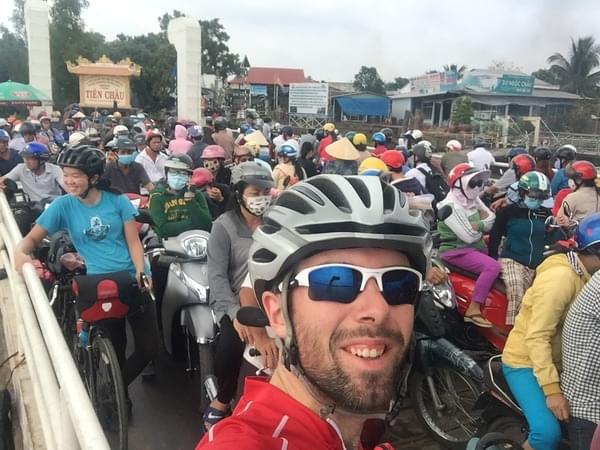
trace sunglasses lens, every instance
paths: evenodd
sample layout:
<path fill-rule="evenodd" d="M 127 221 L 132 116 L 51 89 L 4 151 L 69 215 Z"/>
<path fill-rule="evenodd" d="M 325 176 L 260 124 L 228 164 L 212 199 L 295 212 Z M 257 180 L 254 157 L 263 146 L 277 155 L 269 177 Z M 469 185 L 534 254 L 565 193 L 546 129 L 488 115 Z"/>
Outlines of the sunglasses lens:
<path fill-rule="evenodd" d="M 308 293 L 310 299 L 316 301 L 330 301 L 347 304 L 355 300 L 360 292 L 362 277 L 361 271 L 352 268 L 340 266 L 333 266 L 314 269 L 308 275 L 309 286 Z M 383 296 L 389 305 L 394 306 L 408 304 L 415 304 L 419 293 L 420 281 L 418 275 L 410 271 L 397 269 L 385 272 L 382 276 Z"/>
<path fill-rule="evenodd" d="M 383 290 L 382 294 L 389 305 L 393 306 L 409 304 L 414 306 L 419 294 L 420 281 L 418 275 L 412 272 L 404 270 L 391 270 L 383 274 L 382 278 Z"/>
<path fill-rule="evenodd" d="M 356 298 L 360 290 L 361 280 L 362 276 L 359 272 L 351 268 L 345 267 L 334 267 L 324 267 L 313 270 L 309 273 L 309 284 L 308 295 L 311 300 L 320 301 L 334 301 L 340 303 L 350 303 Z"/>

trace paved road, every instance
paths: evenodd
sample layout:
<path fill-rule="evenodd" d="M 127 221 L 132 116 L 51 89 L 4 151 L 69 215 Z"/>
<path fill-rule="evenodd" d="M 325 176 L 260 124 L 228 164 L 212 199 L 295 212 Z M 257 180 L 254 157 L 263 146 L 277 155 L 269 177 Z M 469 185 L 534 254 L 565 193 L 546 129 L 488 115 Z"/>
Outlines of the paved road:
<path fill-rule="evenodd" d="M 201 422 L 201 415 L 198 409 L 199 401 L 194 378 L 185 373 L 184 364 L 173 361 L 164 351 L 159 357 L 156 365 L 157 378 L 150 382 L 143 382 L 140 377 L 129 387 L 133 405 L 133 416 L 129 432 L 130 450 L 192 450 L 202 435 Z M 391 432 L 391 438 L 402 450 L 437 450 L 441 448 L 432 442 L 425 434 L 410 409 L 406 409 L 397 424 Z"/>

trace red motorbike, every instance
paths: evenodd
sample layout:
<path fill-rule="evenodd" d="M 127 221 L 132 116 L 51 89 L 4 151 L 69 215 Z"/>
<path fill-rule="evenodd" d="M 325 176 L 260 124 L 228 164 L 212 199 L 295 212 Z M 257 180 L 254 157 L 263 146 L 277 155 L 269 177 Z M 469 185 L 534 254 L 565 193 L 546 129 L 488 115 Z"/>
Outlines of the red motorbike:
<path fill-rule="evenodd" d="M 495 282 L 481 309 L 483 316 L 494 325 L 490 328 L 484 328 L 463 322 L 462 327 L 455 326 L 454 340 L 459 342 L 464 349 L 481 350 L 486 350 L 486 342 L 488 346 L 487 350 L 499 352 L 503 350 L 507 336 L 513 326 L 505 324 L 508 301 L 504 282 L 499 277 Z M 442 262 L 448 272 L 450 281 L 453 287 L 459 314 L 463 319 L 473 294 L 476 279 L 480 275 L 468 271 L 462 268 L 446 262 Z M 554 245 L 547 247 L 544 255 L 548 256 L 557 252 L 563 252 L 575 247 L 574 232 L 579 223 L 574 219 L 569 205 L 564 203 L 564 214 L 569 218 L 570 226 L 565 228 L 555 225 L 552 220 L 548 220 L 546 224 L 549 229 L 561 230 L 562 236 Z M 441 211 L 437 214 L 442 218 L 449 211 Z M 487 245 L 487 235 L 484 239 Z"/>

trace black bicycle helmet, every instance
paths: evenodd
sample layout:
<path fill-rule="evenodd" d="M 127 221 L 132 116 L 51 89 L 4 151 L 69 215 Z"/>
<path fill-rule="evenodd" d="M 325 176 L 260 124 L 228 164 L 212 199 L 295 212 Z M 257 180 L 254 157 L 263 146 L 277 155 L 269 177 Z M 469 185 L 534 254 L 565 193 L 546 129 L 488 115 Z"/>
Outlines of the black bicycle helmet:
<path fill-rule="evenodd" d="M 61 167 L 66 167 L 78 169 L 84 172 L 89 177 L 96 175 L 102 176 L 105 168 L 105 156 L 103 152 L 96 148 L 88 145 L 82 145 L 68 148 L 61 152 L 56 163 Z"/>
<path fill-rule="evenodd" d="M 568 162 L 572 161 L 576 159 L 577 151 L 575 147 L 571 144 L 567 144 L 559 148 L 556 152 L 555 157 L 562 162 Z"/>

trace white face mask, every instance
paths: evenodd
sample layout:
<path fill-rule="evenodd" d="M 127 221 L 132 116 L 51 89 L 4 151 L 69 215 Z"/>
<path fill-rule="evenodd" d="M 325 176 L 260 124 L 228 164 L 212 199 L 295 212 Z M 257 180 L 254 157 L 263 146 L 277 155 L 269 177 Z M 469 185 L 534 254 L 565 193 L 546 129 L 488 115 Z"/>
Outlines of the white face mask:
<path fill-rule="evenodd" d="M 248 197 L 244 197 L 244 201 L 246 209 L 252 214 L 256 216 L 262 216 L 270 204 L 272 199 L 271 195 L 262 195 L 260 196 Z"/>
<path fill-rule="evenodd" d="M 568 179 L 568 185 L 571 190 L 574 190 L 578 187 L 573 179 Z"/>

